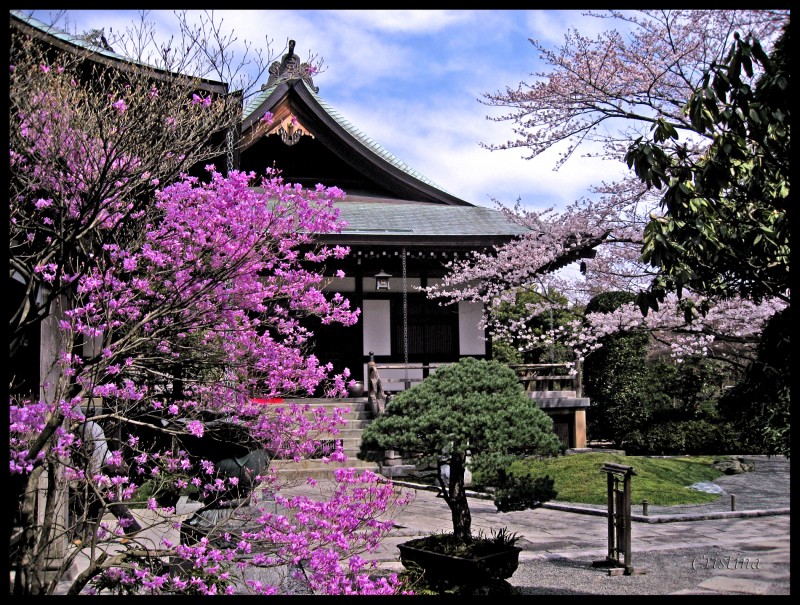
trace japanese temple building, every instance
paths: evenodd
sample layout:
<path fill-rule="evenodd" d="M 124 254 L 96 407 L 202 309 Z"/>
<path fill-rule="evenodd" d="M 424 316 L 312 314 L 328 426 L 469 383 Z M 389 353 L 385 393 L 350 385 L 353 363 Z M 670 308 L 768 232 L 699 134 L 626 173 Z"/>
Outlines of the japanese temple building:
<path fill-rule="evenodd" d="M 328 269 L 331 275 L 340 268 L 347 277 L 335 280 L 329 287 L 345 295 L 363 311 L 359 324 L 350 328 L 318 326 L 316 348 L 320 360 L 332 362 L 337 371 L 348 366 L 357 380 L 362 380 L 371 351 L 377 363 L 397 363 L 407 361 L 413 364 L 452 362 L 463 356 L 488 356 L 490 347 L 476 327 L 483 309 L 471 303 L 443 306 L 418 291 L 418 287 L 430 285 L 444 275 L 444 263 L 477 249 L 488 249 L 522 233 L 523 228 L 506 219 L 500 212 L 469 203 L 449 193 L 407 165 L 365 135 L 321 98 L 310 77 L 298 74 L 299 59 L 293 53 L 293 43 L 283 61 L 274 63 L 270 81 L 244 111 L 239 159 L 241 169 L 260 171 L 272 165 L 281 170 L 286 181 L 313 187 L 318 183 L 343 188 L 347 197 L 338 205 L 347 226 L 342 233 L 323 236 L 322 242 L 350 246 L 350 258 Z"/>
<path fill-rule="evenodd" d="M 352 327 L 313 325 L 315 352 L 322 362 L 331 362 L 336 372 L 349 368 L 354 379 L 364 381 L 370 356 L 379 364 L 433 365 L 453 362 L 464 356 L 491 357 L 491 345 L 478 326 L 483 310 L 479 304 L 464 302 L 448 305 L 427 298 L 418 288 L 433 285 L 445 275 L 445 263 L 478 250 L 486 251 L 523 233 L 525 229 L 494 209 L 474 205 L 446 191 L 380 146 L 333 108 L 322 97 L 296 54 L 291 40 L 287 54 L 271 65 L 269 80 L 243 110 L 239 131 L 232 139 L 239 142 L 228 154 L 228 168 L 263 173 L 267 167 L 277 167 L 285 181 L 313 188 L 318 184 L 340 187 L 347 195 L 338 205 L 347 225 L 341 233 L 321 235 L 320 242 L 350 246 L 349 257 L 327 265 L 326 273 L 333 277 L 341 269 L 345 278 L 331 278 L 330 290 L 340 292 L 362 311 L 358 323 Z M 553 416 L 566 447 L 585 447 L 585 411 L 590 402 L 578 394 L 551 406 L 539 400 L 539 405 Z M 12 26 L 33 33 L 60 49 L 85 45 L 80 39 L 55 30 L 17 11 L 11 11 Z M 418 381 L 423 375 L 423 369 L 382 371 L 386 379 L 410 375 Z M 93 49 L 97 61 L 104 63 L 126 61 L 112 51 Z M 227 84 L 203 80 L 202 87 L 228 95 Z M 394 390 L 405 388 L 400 382 Z"/>
<path fill-rule="evenodd" d="M 368 361 L 397 367 L 380 371 L 392 384 L 392 390 L 401 390 L 409 385 L 399 378 L 421 379 L 429 366 L 456 361 L 462 356 L 491 357 L 491 346 L 478 326 L 483 310 L 480 304 L 464 302 L 447 305 L 427 298 L 418 288 L 433 285 L 445 275 L 445 263 L 476 250 L 486 251 L 524 233 L 524 228 L 506 218 L 500 211 L 474 205 L 451 194 L 380 146 L 327 103 L 301 64 L 291 40 L 287 54 L 270 68 L 271 76 L 261 92 L 244 109 L 237 160 L 240 170 L 262 172 L 268 165 L 280 169 L 285 180 L 312 188 L 319 183 L 344 189 L 347 197 L 338 205 L 347 227 L 340 233 L 322 236 L 322 242 L 350 246 L 350 257 L 327 268 L 330 276 L 341 268 L 347 277 L 333 278 L 329 289 L 342 293 L 363 312 L 356 326 L 315 326 L 316 353 L 323 362 L 332 362 L 336 372 L 348 367 L 355 379 L 365 381 Z M 556 429 L 567 447 L 585 448 L 585 410 L 590 403 L 577 392 L 540 399 L 539 404 L 554 418 Z"/>

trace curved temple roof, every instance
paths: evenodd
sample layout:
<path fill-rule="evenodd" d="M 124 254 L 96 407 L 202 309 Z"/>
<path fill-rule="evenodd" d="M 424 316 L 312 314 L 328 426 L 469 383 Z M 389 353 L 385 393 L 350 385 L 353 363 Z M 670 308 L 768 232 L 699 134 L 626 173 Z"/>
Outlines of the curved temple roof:
<path fill-rule="evenodd" d="M 26 14 L 24 10 L 9 10 L 10 18 L 16 22 L 15 26 L 20 27 L 29 32 L 47 39 L 49 43 L 63 50 L 75 53 L 86 53 L 94 61 L 119 68 L 133 66 L 149 70 L 163 77 L 173 77 L 178 75 L 163 68 L 114 52 L 100 32 L 102 45 L 93 44 L 83 38 L 58 29 Z M 196 77 L 197 88 L 211 91 L 220 94 L 228 94 L 228 83 L 206 78 Z"/>
<path fill-rule="evenodd" d="M 412 190 L 421 202 L 469 206 L 474 205 L 457 197 L 418 171 L 409 166 L 364 133 L 320 96 L 311 78 L 313 71 L 307 64 L 301 63 L 294 51 L 295 41 L 289 41 L 289 50 L 283 57 L 281 62 L 274 62 L 270 68 L 270 78 L 260 93 L 249 102 L 243 111 L 242 130 L 243 137 L 257 138 L 271 133 L 273 129 L 260 127 L 261 121 L 268 113 L 275 114 L 278 107 L 288 105 L 292 114 L 297 117 L 309 133 L 342 156 L 354 158 L 362 164 L 362 168 L 373 172 L 372 177 L 391 183 L 399 178 L 397 196 L 403 199 L 418 199 L 412 194 Z"/>

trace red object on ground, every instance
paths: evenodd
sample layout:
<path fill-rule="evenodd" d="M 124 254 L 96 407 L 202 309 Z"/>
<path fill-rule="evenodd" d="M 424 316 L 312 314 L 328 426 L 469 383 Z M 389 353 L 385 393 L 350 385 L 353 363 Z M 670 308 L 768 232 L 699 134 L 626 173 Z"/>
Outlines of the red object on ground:
<path fill-rule="evenodd" d="M 251 398 L 251 403 L 262 404 L 270 404 L 283 403 L 283 398 Z"/>

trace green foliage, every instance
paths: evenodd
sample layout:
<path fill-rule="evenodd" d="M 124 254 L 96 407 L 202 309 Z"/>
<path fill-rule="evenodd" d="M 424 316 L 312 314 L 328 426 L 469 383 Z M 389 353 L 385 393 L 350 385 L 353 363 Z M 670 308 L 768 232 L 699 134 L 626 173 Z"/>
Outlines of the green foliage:
<path fill-rule="evenodd" d="M 703 454 L 723 453 L 737 450 L 742 443 L 731 422 L 719 417 L 719 400 L 728 384 L 735 379 L 731 365 L 707 358 L 688 358 L 682 364 L 668 363 L 648 359 L 649 337 L 644 333 L 619 333 L 606 337 L 601 348 L 587 356 L 583 370 L 584 394 L 592 400 L 587 420 L 589 434 L 592 438 L 609 440 L 617 447 L 625 449 L 628 454 L 654 455 Z M 599 294 L 587 306 L 587 311 L 610 312 L 619 305 L 633 300 L 633 295 L 621 292 Z"/>
<path fill-rule="evenodd" d="M 466 543 L 450 533 L 445 532 L 437 533 L 412 540 L 405 543 L 409 546 L 449 555 L 470 558 L 483 556 L 514 547 L 520 538 L 516 532 L 509 532 L 507 528 L 502 528 L 496 531 L 492 530 L 488 536 L 481 530 L 470 542 Z"/>
<path fill-rule="evenodd" d="M 634 430 L 626 436 L 625 449 L 628 454 L 641 455 L 688 455 L 721 454 L 740 450 L 742 446 L 738 439 L 738 434 L 730 423 L 700 418 L 699 419 L 683 420 L 668 419 L 661 421 L 655 420 L 641 430 Z"/>
<path fill-rule="evenodd" d="M 646 498 L 651 505 L 699 504 L 713 501 L 718 498 L 718 494 L 710 494 L 687 488 L 694 483 L 712 481 L 723 474 L 710 466 L 717 458 L 709 456 L 664 458 L 655 458 L 591 452 L 564 456 L 543 460 L 531 459 L 515 462 L 509 470 L 514 475 L 528 475 L 534 477 L 546 475 L 553 478 L 559 501 L 590 504 L 607 504 L 607 475 L 599 471 L 605 462 L 631 466 L 636 474 L 631 480 L 632 502 L 639 503 Z"/>
<path fill-rule="evenodd" d="M 554 488 L 554 479 L 548 476 L 542 477 L 533 477 L 528 475 L 516 476 L 512 474 L 502 473 L 501 478 L 494 492 L 494 504 L 500 512 L 520 511 L 539 507 L 543 503 L 557 497 L 558 493 Z"/>
<path fill-rule="evenodd" d="M 362 435 L 360 459 L 381 460 L 384 450 L 401 450 L 404 459 L 433 464 L 447 463 L 450 467 L 450 478 L 448 482 L 441 481 L 442 494 L 452 512 L 453 532 L 459 540 L 470 541 L 471 517 L 464 487 L 464 471 L 467 466 L 498 469 L 497 464 L 528 455 L 552 455 L 559 451 L 560 441 L 553 431 L 552 421 L 526 394 L 514 371 L 497 361 L 462 358 L 459 362 L 440 368 L 416 386 L 403 392 L 391 400 L 384 413 L 369 425 Z M 543 498 L 546 492 L 539 490 L 537 494 Z"/>
<path fill-rule="evenodd" d="M 497 361 L 462 358 L 459 362 L 443 367 L 414 387 L 395 396 L 387 406 L 385 413 L 368 426 L 362 437 L 361 459 L 381 460 L 386 449 L 402 450 L 405 457 L 415 457 L 421 462 L 435 463 L 454 455 L 471 455 L 473 463 L 480 461 L 481 456 L 499 453 L 520 455 L 551 454 L 558 451 L 559 442 L 552 430 L 552 421 L 525 393 L 514 371 Z"/>
<path fill-rule="evenodd" d="M 154 498 L 160 506 L 164 507 L 175 506 L 182 495 L 188 495 L 197 496 L 200 490 L 195 486 L 191 485 L 184 489 L 179 489 L 175 487 L 176 477 L 173 475 L 163 474 L 143 482 L 136 490 L 129 503 L 130 508 L 142 508 L 146 507 L 149 499 Z"/>
<path fill-rule="evenodd" d="M 695 131 L 713 140 L 708 152 L 700 158 L 691 157 L 685 146 L 670 145 L 679 138 L 676 130 L 661 119 L 653 127 L 652 142 L 639 138 L 630 147 L 625 161 L 647 186 L 666 187 L 661 203 L 663 216 L 653 216 L 645 229 L 641 259 L 660 270 L 647 292 L 641 294 L 638 301 L 642 310 L 655 309 L 669 291 L 681 295 L 684 287 L 711 297 L 743 297 L 758 302 L 767 297 L 781 297 L 788 302 L 790 239 L 790 229 L 787 212 L 790 201 L 789 155 L 790 151 L 789 36 L 788 25 L 768 58 L 756 39 L 735 37 L 735 42 L 723 63 L 712 65 L 700 88 L 692 95 L 685 109 Z M 755 62 L 765 71 L 753 88 L 742 76 L 752 77 Z M 684 311 L 689 319 L 696 312 L 690 303 L 684 300 Z"/>
<path fill-rule="evenodd" d="M 649 401 L 645 396 L 648 385 L 646 357 L 649 344 L 649 334 L 642 332 L 627 333 L 619 332 L 605 337 L 602 341 L 603 346 L 588 355 L 583 363 L 583 394 L 592 401 L 587 416 L 587 428 L 593 438 L 609 439 L 618 447 L 622 446 L 625 435 L 647 423 L 650 413 Z M 586 312 L 610 312 L 617 307 L 634 299 L 632 294 L 621 292 L 609 292 L 596 295 L 586 307 Z"/>
<path fill-rule="evenodd" d="M 527 318 L 527 324 L 534 335 L 539 336 L 559 327 L 575 319 L 575 313 L 567 307 L 568 299 L 556 291 L 548 291 L 546 298 L 563 306 L 531 317 L 525 305 L 539 303 L 545 298 L 533 290 L 524 290 L 517 293 L 515 304 L 503 303 L 493 312 L 493 320 L 502 324 Z M 572 361 L 574 357 L 573 349 L 557 343 L 550 345 L 538 344 L 530 345 L 526 340 L 524 352 L 519 350 L 521 343 L 514 339 L 508 339 L 497 336 L 492 343 L 492 355 L 495 360 L 508 364 L 529 363 L 554 363 Z"/>
<path fill-rule="evenodd" d="M 411 592 L 415 596 L 435 596 L 441 593 L 433 587 L 429 585 L 425 578 L 424 570 L 417 565 L 409 563 L 408 565 L 404 565 L 403 571 L 398 574 L 398 579 L 402 582 L 403 592 Z"/>
<path fill-rule="evenodd" d="M 630 293 L 622 291 L 612 291 L 599 294 L 592 298 L 586 306 L 584 314 L 595 313 L 609 313 L 614 311 L 622 305 L 633 301 L 635 297 Z"/>
<path fill-rule="evenodd" d="M 751 453 L 790 455 L 790 379 L 792 352 L 790 343 L 791 309 L 787 307 L 770 319 L 761 336 L 755 361 L 750 367 L 744 377 L 720 402 L 720 413 L 732 422 L 741 436 L 744 448 Z"/>

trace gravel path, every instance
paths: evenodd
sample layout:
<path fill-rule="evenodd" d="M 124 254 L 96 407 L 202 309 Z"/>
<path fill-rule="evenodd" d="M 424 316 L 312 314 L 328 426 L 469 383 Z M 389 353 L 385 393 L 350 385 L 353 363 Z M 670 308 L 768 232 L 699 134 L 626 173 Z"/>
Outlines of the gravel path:
<path fill-rule="evenodd" d="M 627 576 L 609 576 L 605 570 L 592 567 L 592 557 L 584 557 L 549 560 L 546 564 L 535 562 L 522 563 L 509 582 L 522 595 L 577 595 L 581 594 L 624 595 L 721 594 L 735 595 L 748 594 L 790 595 L 790 566 L 788 557 L 780 561 L 764 561 L 763 552 L 738 549 L 733 553 L 729 547 L 703 547 L 691 549 L 634 552 L 632 559 L 635 567 L 645 569 L 646 573 Z M 742 590 L 743 581 L 747 582 L 750 589 Z M 725 565 L 724 570 L 715 567 Z M 709 588 L 699 587 L 705 583 Z"/>
<path fill-rule="evenodd" d="M 551 557 L 544 560 L 524 560 L 509 582 L 522 595 L 572 595 L 585 594 L 624 595 L 756 595 L 790 595 L 789 518 L 785 517 L 761 517 L 771 524 L 782 518 L 786 520 L 786 535 L 753 535 L 745 536 L 738 542 L 727 536 L 716 545 L 674 548 L 668 544 L 646 551 L 633 550 L 632 557 L 633 567 L 646 570 L 646 574 L 635 574 L 628 576 L 609 576 L 606 570 L 593 567 L 597 553 L 578 553 Z M 730 511 L 730 494 L 736 495 L 736 511 L 788 509 L 790 505 L 790 460 L 784 457 L 744 456 L 756 463 L 753 471 L 735 475 L 723 475 L 713 482 L 724 490 L 716 501 L 708 504 L 650 508 L 650 515 L 698 514 Z M 675 524 L 700 529 L 700 533 L 714 533 L 711 528 L 726 522 L 694 521 Z"/>

